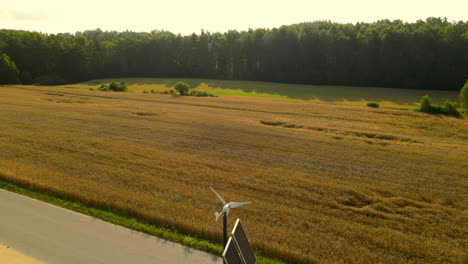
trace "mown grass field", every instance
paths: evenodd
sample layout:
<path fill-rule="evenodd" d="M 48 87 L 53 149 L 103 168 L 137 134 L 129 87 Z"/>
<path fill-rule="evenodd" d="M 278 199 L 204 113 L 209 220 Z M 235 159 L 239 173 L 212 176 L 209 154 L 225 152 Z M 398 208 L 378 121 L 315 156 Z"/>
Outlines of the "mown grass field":
<path fill-rule="evenodd" d="M 259 99 L 269 99 L 295 101 L 309 101 L 319 103 L 352 105 L 363 106 L 370 101 L 378 101 L 382 107 L 402 109 L 408 109 L 415 108 L 422 96 L 429 95 L 436 103 L 441 103 L 447 99 L 458 101 L 458 92 L 450 91 L 424 90 L 410 90 L 390 88 L 354 87 L 336 86 L 302 85 L 247 81 L 237 81 L 202 79 L 164 79 L 152 78 L 150 79 L 138 78 L 128 79 L 104 79 L 96 80 L 69 86 L 85 89 L 94 88 L 103 83 L 108 83 L 115 80 L 125 80 L 129 85 L 130 92 L 140 92 L 153 90 L 160 92 L 172 89 L 179 80 L 190 84 L 191 88 L 202 91 L 206 91 L 215 95 L 221 96 L 242 97 L 251 97 Z"/>
<path fill-rule="evenodd" d="M 0 177 L 6 180 L 100 208 L 131 216 L 207 239 L 221 241 L 221 221 L 214 222 L 214 210 L 221 210 L 221 204 L 207 186 L 213 186 L 229 201 L 250 201 L 254 203 L 231 212 L 230 228 L 237 217 L 241 218 L 254 247 L 266 255 L 277 257 L 292 263 L 466 263 L 468 243 L 468 120 L 394 109 L 375 109 L 366 107 L 317 103 L 293 100 L 260 99 L 247 96 L 239 97 L 198 98 L 155 94 L 99 92 L 82 89 L 86 84 L 58 87 L 2 86 L 0 100 Z"/>

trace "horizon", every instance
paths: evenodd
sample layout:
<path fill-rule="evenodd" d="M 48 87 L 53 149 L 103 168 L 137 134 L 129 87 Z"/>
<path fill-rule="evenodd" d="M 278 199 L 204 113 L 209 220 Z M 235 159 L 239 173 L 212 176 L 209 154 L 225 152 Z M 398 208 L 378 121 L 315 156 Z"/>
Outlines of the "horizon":
<path fill-rule="evenodd" d="M 49 34 L 68 33 L 72 34 L 89 30 L 115 31 L 150 32 L 154 30 L 166 31 L 183 35 L 197 34 L 202 31 L 223 33 L 230 30 L 245 31 L 252 29 L 262 28 L 269 29 L 289 25 L 319 21 L 328 21 L 344 24 L 371 23 L 387 19 L 391 21 L 400 20 L 406 23 L 411 23 L 431 17 L 447 18 L 449 22 L 467 21 L 464 12 L 468 7 L 468 3 L 458 0 L 449 0 L 441 4 L 432 2 L 418 1 L 408 2 L 401 0 L 397 0 L 390 3 L 377 3 L 367 0 L 348 2 L 336 0 L 325 3 L 317 4 L 302 0 L 292 0 L 285 4 L 272 3 L 263 0 L 254 2 L 244 0 L 238 1 L 234 4 L 221 3 L 211 0 L 203 0 L 195 3 L 181 0 L 162 4 L 157 4 L 144 0 L 134 0 L 131 5 L 123 3 L 113 3 L 107 0 L 95 3 L 89 0 L 63 2 L 55 0 L 44 0 L 39 3 L 31 0 L 19 0 L 9 4 L 4 0 L 0 0 L 0 21 L 2 29 L 33 31 Z"/>
<path fill-rule="evenodd" d="M 36 32 L 49 35 L 68 34 L 74 35 L 78 33 L 82 33 L 88 31 L 95 31 L 99 30 L 103 32 L 112 32 L 121 33 L 125 32 L 142 33 L 164 32 L 168 32 L 177 35 L 188 36 L 194 34 L 198 34 L 202 32 L 209 33 L 219 33 L 224 34 L 230 31 L 246 32 L 250 30 L 263 29 L 270 30 L 279 28 L 283 26 L 288 26 L 319 22 L 327 22 L 341 24 L 348 24 L 355 25 L 359 23 L 366 23 L 370 24 L 375 23 L 381 21 L 388 20 L 392 22 L 400 20 L 404 23 L 415 23 L 420 20 L 426 22 L 426 19 L 433 17 L 428 17 L 426 18 L 422 18 L 415 21 L 404 21 L 400 19 L 378 19 L 380 20 L 366 22 L 360 21 L 352 23 L 353 22 L 340 22 L 329 20 L 320 20 L 306 21 L 290 24 L 285 24 L 273 27 L 250 27 L 246 29 L 228 29 L 224 31 L 211 31 L 204 28 L 201 29 L 197 32 L 193 32 L 185 34 L 164 29 L 155 29 L 144 31 L 125 29 L 126 30 L 103 29 L 99 27 L 80 30 L 73 32 L 47 32 L 38 30 L 30 29 L 0 28 L 0 30 L 24 31 L 31 32 Z M 450 20 L 445 17 L 435 17 L 433 18 L 447 19 L 447 23 L 454 23 L 461 22 L 468 23 L 468 20 Z"/>

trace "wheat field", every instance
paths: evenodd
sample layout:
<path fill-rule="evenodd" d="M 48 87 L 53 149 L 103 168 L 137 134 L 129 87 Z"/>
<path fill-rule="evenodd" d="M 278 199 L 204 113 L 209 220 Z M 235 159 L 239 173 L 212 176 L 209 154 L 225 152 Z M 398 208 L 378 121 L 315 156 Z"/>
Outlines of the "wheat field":
<path fill-rule="evenodd" d="M 49 87 L 23 86 L 0 86 L 0 178 L 42 191 L 143 220 L 214 241 L 221 241 L 221 221 L 215 222 L 213 213 L 223 207 L 208 187 L 213 186 L 229 201 L 252 201 L 253 204 L 233 210 L 229 219 L 231 228 L 236 218 L 241 218 L 255 249 L 267 255 L 293 263 L 468 263 L 468 120 L 430 115 L 406 110 L 382 109 L 345 105 L 321 104 L 303 101 L 288 101 L 233 97 L 201 98 L 154 94 L 97 92 L 74 86 Z"/>

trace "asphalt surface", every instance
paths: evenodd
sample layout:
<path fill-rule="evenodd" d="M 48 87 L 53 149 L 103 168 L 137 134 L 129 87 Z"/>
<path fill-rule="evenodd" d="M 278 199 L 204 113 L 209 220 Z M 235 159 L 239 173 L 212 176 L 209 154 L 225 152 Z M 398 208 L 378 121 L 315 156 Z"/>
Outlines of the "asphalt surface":
<path fill-rule="evenodd" d="M 112 263 L 121 263 L 144 264 L 148 263 L 173 264 L 185 263 L 196 264 L 222 263 L 221 258 L 171 242 L 160 239 L 68 210 L 0 189 L 0 244 L 10 247 L 41 262 L 53 264 Z"/>
<path fill-rule="evenodd" d="M 11 248 L 0 245 L 0 263 L 5 264 L 44 264 L 40 262 L 39 262 L 12 249 Z"/>

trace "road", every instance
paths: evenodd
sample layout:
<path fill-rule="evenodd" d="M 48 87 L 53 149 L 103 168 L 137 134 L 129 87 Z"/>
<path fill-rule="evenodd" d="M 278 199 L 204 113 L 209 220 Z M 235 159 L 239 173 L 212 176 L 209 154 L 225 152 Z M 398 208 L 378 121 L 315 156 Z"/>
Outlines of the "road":
<path fill-rule="evenodd" d="M 62 208 L 0 189 L 0 243 L 44 263 L 54 264 L 111 263 L 130 263 L 141 264 L 150 263 L 173 264 L 186 263 L 195 264 L 222 263 L 220 258 L 207 253 L 192 249 L 103 221 Z"/>
<path fill-rule="evenodd" d="M 42 263 L 37 261 L 16 251 L 15 250 L 8 247 L 6 247 L 0 244 L 0 263 L 5 264 L 44 264 Z"/>

